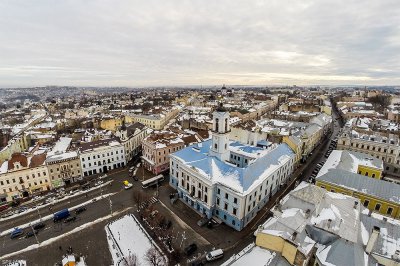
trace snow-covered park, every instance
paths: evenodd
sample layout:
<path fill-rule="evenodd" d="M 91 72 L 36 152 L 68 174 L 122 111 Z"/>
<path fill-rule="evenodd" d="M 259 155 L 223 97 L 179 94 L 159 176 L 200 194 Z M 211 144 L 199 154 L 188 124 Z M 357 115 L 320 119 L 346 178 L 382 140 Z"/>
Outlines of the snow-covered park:
<path fill-rule="evenodd" d="M 166 258 L 161 250 L 148 234 L 138 221 L 132 214 L 128 214 L 108 224 L 105 228 L 110 251 L 115 265 L 125 266 L 130 265 L 135 265 L 134 263 L 142 265 L 155 265 L 151 262 L 156 262 L 160 265 L 167 265 L 168 263 Z"/>

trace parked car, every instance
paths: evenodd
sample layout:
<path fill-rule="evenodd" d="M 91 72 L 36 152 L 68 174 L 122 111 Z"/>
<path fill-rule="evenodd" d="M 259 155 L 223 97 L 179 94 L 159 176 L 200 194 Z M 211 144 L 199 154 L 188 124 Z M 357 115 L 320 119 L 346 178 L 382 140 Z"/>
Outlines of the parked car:
<path fill-rule="evenodd" d="M 22 235 L 24 234 L 22 233 L 24 233 L 22 229 L 18 228 L 16 228 L 11 232 L 10 237 L 12 239 L 16 238 Z"/>
<path fill-rule="evenodd" d="M 61 221 L 61 220 L 70 216 L 70 213 L 68 209 L 64 209 L 62 210 L 61 210 L 57 212 L 53 215 L 53 221 L 56 222 Z"/>
<path fill-rule="evenodd" d="M 104 182 L 100 180 L 95 183 L 94 182 L 94 186 L 99 186 L 104 183 Z"/>
<path fill-rule="evenodd" d="M 194 243 L 191 244 L 184 249 L 184 251 L 187 256 L 191 256 L 197 249 L 197 245 Z"/>
<path fill-rule="evenodd" d="M 76 220 L 76 216 L 71 216 L 67 218 L 64 220 L 64 223 L 67 223 L 72 222 Z"/>
<path fill-rule="evenodd" d="M 45 227 L 45 224 L 41 222 L 38 223 L 32 226 L 34 230 L 39 230 Z"/>
<path fill-rule="evenodd" d="M 133 187 L 133 185 L 129 182 L 126 180 L 124 182 L 123 180 L 124 188 L 125 189 L 129 189 Z"/>
<path fill-rule="evenodd" d="M 211 261 L 216 260 L 223 257 L 223 251 L 222 249 L 218 249 L 213 251 L 212 251 L 208 253 L 207 252 L 206 259 L 207 261 Z"/>
<path fill-rule="evenodd" d="M 25 238 L 29 238 L 33 236 L 39 232 L 36 230 L 32 230 L 28 232 L 27 232 L 25 236 Z"/>
<path fill-rule="evenodd" d="M 82 207 L 78 207 L 75 211 L 76 214 L 79 214 L 85 211 L 86 211 L 86 207 L 84 206 L 80 206 Z"/>
<path fill-rule="evenodd" d="M 202 227 L 203 226 L 207 224 L 209 220 L 209 219 L 205 217 L 201 219 L 197 222 L 198 226 Z"/>
<path fill-rule="evenodd" d="M 157 210 L 153 210 L 150 214 L 150 217 L 153 218 L 158 214 L 158 211 Z"/>

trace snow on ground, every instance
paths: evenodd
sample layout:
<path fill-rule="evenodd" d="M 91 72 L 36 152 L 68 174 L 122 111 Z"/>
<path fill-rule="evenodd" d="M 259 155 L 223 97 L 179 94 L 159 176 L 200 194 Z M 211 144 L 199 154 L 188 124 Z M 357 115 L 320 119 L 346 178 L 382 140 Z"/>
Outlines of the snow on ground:
<path fill-rule="evenodd" d="M 257 246 L 253 248 L 253 249 L 231 264 L 233 266 L 249 265 L 254 266 L 258 266 L 271 265 L 272 260 L 273 260 L 276 255 L 276 253 L 272 251 L 265 249 L 264 249 Z"/>
<path fill-rule="evenodd" d="M 4 266 L 25 266 L 27 265 L 25 260 L 12 260 L 14 261 L 10 261 L 5 264 L 1 264 Z"/>
<path fill-rule="evenodd" d="M 59 240 L 69 235 L 73 234 L 89 227 L 93 225 L 108 219 L 119 214 L 132 208 L 133 207 L 130 207 L 125 209 L 106 216 L 100 218 L 91 222 L 87 223 L 77 227 L 70 231 L 58 236 L 44 241 L 39 244 L 34 244 L 23 249 L 15 252 L 4 255 L 0 258 L 0 260 L 3 260 L 9 257 L 11 257 L 22 253 L 28 251 L 36 249 L 40 247 L 46 246 Z"/>
<path fill-rule="evenodd" d="M 146 231 L 132 214 L 130 214 L 108 224 L 105 228 L 110 251 L 113 257 L 114 265 L 122 265 L 120 266 L 128 265 L 126 259 L 135 254 L 140 265 L 150 265 L 145 257 L 148 250 L 154 247 L 160 254 L 160 265 L 167 265 L 166 259 L 162 252 L 155 242 L 151 238 Z M 164 262 L 163 260 L 161 256 L 164 256 Z"/>
<path fill-rule="evenodd" d="M 5 236 L 3 235 L 9 234 L 16 228 L 18 228 L 23 229 L 28 227 L 32 224 L 34 224 L 39 223 L 39 222 L 48 220 L 53 219 L 53 214 L 52 214 L 45 216 L 40 219 L 35 220 L 29 223 L 24 224 L 22 225 L 16 226 L 10 229 L 4 231 L 0 233 L 0 236 Z M 89 204 L 116 194 L 116 192 L 114 193 L 104 194 L 103 196 L 99 196 L 97 197 L 82 203 L 69 208 L 68 209 L 70 212 L 82 206 L 85 206 Z"/>
<path fill-rule="evenodd" d="M 74 194 L 66 196 L 65 197 L 61 199 L 57 199 L 49 203 L 38 206 L 36 206 L 38 207 L 33 209 L 31 208 L 21 213 L 11 215 L 11 216 L 3 218 L 0 218 L 0 222 L 3 221 L 11 219 L 27 214 L 31 212 L 37 211 L 37 209 L 41 209 L 55 204 L 82 194 L 84 194 L 100 188 L 104 186 L 108 185 L 113 181 L 108 181 L 98 186 L 90 188 L 90 189 L 82 191 L 77 192 Z"/>

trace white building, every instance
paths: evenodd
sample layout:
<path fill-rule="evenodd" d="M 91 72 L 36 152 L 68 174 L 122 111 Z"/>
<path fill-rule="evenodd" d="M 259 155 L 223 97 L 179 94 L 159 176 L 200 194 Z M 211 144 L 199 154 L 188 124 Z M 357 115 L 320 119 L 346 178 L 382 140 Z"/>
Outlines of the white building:
<path fill-rule="evenodd" d="M 89 176 L 94 174 L 105 173 L 111 170 L 122 167 L 126 166 L 126 160 L 124 146 L 115 139 L 106 139 L 92 142 L 84 143 L 80 144 L 80 159 L 82 168 L 82 172 L 83 176 Z"/>
<path fill-rule="evenodd" d="M 127 162 L 133 159 L 141 150 L 141 146 L 143 139 L 149 134 L 149 129 L 143 124 L 137 122 L 127 126 L 123 123 L 123 125 L 116 131 L 115 135 L 120 138 L 121 143 L 125 149 L 125 156 Z"/>
<path fill-rule="evenodd" d="M 213 120 L 212 139 L 204 142 L 187 147 L 171 155 L 170 162 L 170 185 L 177 189 L 179 198 L 201 215 L 210 218 L 215 216 L 236 230 L 242 230 L 255 216 L 268 201 L 281 185 L 286 183 L 292 172 L 296 154 L 285 144 L 269 144 L 262 148 L 230 141 L 229 136 L 230 131 L 229 122 L 229 114 L 220 106 L 213 114 Z"/>

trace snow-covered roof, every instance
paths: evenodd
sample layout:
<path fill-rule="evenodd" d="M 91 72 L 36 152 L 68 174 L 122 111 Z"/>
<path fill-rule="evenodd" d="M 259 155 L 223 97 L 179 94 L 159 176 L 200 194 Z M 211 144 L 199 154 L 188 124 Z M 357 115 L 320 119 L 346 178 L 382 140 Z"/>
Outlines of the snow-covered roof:
<path fill-rule="evenodd" d="M 331 169 L 340 169 L 354 173 L 357 173 L 359 165 L 368 167 L 383 171 L 383 162 L 382 160 L 369 155 L 368 154 L 351 151 L 341 150 L 333 150 L 332 152 L 323 166 L 320 170 L 317 176 L 318 177 L 325 174 Z"/>
<path fill-rule="evenodd" d="M 276 253 L 276 252 L 261 248 L 257 246 L 255 246 L 249 251 L 235 261 L 231 264 L 229 265 L 236 266 L 248 265 L 255 266 L 265 266 L 269 265 L 284 266 L 288 266 L 290 265 L 281 255 Z"/>
<path fill-rule="evenodd" d="M 48 156 L 50 156 L 60 154 L 66 152 L 70 145 L 72 140 L 72 138 L 65 137 L 61 137 L 57 142 L 50 152 L 48 152 Z"/>
<path fill-rule="evenodd" d="M 244 168 L 238 167 L 229 163 L 221 161 L 218 158 L 208 155 L 209 149 L 210 151 L 211 140 L 207 140 L 207 141 L 187 147 L 171 155 L 189 167 L 200 173 L 209 180 L 214 183 L 219 183 L 228 187 L 239 193 L 247 194 L 250 191 L 267 177 L 293 157 L 294 155 L 293 151 L 285 144 L 281 144 L 253 162 Z"/>
<path fill-rule="evenodd" d="M 326 173 L 322 175 L 317 177 L 318 180 L 326 182 L 352 190 L 354 190 L 365 194 L 370 195 L 393 202 L 399 205 L 400 201 L 400 185 L 386 181 L 368 177 L 354 173 L 349 172 L 341 169 L 329 169 Z"/>

